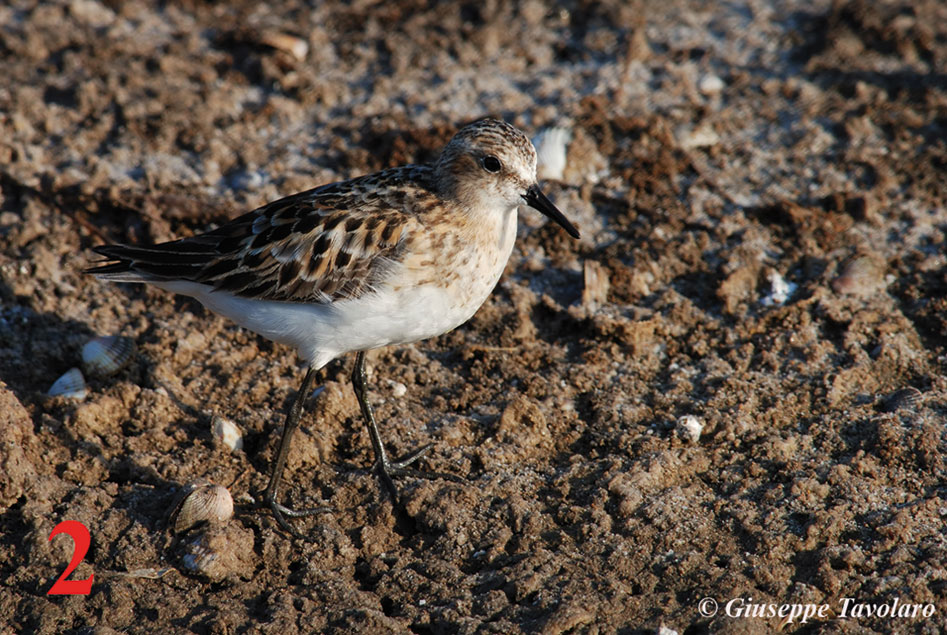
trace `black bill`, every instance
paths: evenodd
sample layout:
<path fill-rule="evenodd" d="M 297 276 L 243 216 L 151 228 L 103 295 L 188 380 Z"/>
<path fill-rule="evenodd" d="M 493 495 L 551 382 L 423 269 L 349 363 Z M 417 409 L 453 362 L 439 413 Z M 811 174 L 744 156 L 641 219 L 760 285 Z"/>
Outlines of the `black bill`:
<path fill-rule="evenodd" d="M 546 216 L 556 222 L 562 227 L 574 238 L 578 239 L 580 236 L 579 232 L 563 214 L 541 191 L 537 185 L 532 185 L 523 196 L 523 198 L 529 206 L 539 211 Z"/>

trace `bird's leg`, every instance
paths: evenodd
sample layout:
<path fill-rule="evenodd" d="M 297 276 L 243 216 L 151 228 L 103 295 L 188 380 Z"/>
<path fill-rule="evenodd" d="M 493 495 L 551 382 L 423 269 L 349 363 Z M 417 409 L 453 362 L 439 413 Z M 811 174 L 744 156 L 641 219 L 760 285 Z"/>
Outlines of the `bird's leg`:
<path fill-rule="evenodd" d="M 384 447 L 376 422 L 373 409 L 367 398 L 367 378 L 365 366 L 365 352 L 360 350 L 357 354 L 352 376 L 353 387 L 367 425 L 376 459 L 376 467 L 386 487 L 394 500 L 399 501 L 398 492 L 391 477 L 398 476 L 412 476 L 424 478 L 444 478 L 456 481 L 460 480 L 457 476 L 438 472 L 423 472 L 408 468 L 430 450 L 433 444 L 427 444 L 398 461 L 393 461 L 389 459 Z"/>
<path fill-rule="evenodd" d="M 310 367 L 307 371 L 297 395 L 288 413 L 283 429 L 276 460 L 273 467 L 268 485 L 264 493 L 264 501 L 271 510 L 281 528 L 298 537 L 302 536 L 290 527 L 285 517 L 297 518 L 311 515 L 331 510 L 324 507 L 295 510 L 280 504 L 277 500 L 281 476 L 284 469 L 291 443 L 291 439 L 302 413 L 304 403 L 310 391 L 315 375 L 314 369 Z"/>
<path fill-rule="evenodd" d="M 406 473 L 407 466 L 414 462 L 430 449 L 431 445 L 427 444 L 400 462 L 394 462 L 389 459 L 386 452 L 376 423 L 373 409 L 367 398 L 367 375 L 365 365 L 365 351 L 358 351 L 352 375 L 352 385 L 368 428 L 376 460 L 376 466 L 383 481 L 395 502 L 399 500 L 398 493 L 391 477 Z"/>

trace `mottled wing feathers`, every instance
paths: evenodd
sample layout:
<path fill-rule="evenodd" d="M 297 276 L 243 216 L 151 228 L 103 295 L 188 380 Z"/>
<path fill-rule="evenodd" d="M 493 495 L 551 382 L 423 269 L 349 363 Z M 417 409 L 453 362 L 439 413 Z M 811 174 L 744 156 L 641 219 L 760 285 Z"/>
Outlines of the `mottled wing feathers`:
<path fill-rule="evenodd" d="M 409 235 L 420 225 L 417 214 L 432 205 L 435 196 L 427 186 L 430 167 L 408 166 L 345 182 L 328 185 L 275 201 L 205 234 L 152 246 L 107 245 L 94 248 L 97 253 L 120 262 L 106 264 L 89 271 L 107 279 L 144 281 L 183 280 L 205 284 L 243 297 L 292 302 L 329 302 L 360 297 L 383 281 L 401 258 Z"/>
<path fill-rule="evenodd" d="M 312 207 L 304 213 L 288 208 L 260 215 L 254 220 L 249 236 L 237 239 L 233 247 L 203 266 L 192 279 L 238 295 L 273 300 L 308 302 L 322 302 L 359 297 L 386 277 L 392 264 L 398 261 L 405 229 L 412 219 L 398 211 L 345 211 Z M 227 237 L 223 242 L 234 241 L 235 237 Z"/>

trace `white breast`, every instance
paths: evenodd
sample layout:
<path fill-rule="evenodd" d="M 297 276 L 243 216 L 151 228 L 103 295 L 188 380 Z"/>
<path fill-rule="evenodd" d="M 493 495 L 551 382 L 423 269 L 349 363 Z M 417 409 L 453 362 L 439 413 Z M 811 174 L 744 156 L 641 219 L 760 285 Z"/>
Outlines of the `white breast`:
<path fill-rule="evenodd" d="M 157 286 L 172 292 L 195 297 L 209 309 L 266 338 L 291 346 L 313 367 L 320 368 L 333 359 L 352 351 L 368 350 L 388 345 L 408 343 L 442 334 L 466 322 L 484 302 L 495 286 L 510 256 L 516 235 L 516 207 L 503 215 L 498 231 L 488 232 L 482 238 L 493 244 L 483 245 L 462 267 L 450 284 L 442 284 L 437 276 L 427 276 L 435 282 L 421 285 L 387 286 L 354 299 L 322 304 L 283 302 L 237 297 L 202 284 L 178 281 L 154 282 Z"/>

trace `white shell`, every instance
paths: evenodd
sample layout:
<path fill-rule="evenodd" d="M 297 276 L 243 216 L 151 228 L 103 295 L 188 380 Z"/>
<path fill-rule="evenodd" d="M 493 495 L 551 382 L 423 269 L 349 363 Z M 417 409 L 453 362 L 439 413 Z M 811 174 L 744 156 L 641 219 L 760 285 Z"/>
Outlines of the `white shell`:
<path fill-rule="evenodd" d="M 693 415 L 686 415 L 681 417 L 677 421 L 678 434 L 685 440 L 693 442 L 698 442 L 705 424 L 697 417 Z"/>
<path fill-rule="evenodd" d="M 212 434 L 216 442 L 220 443 L 232 450 L 239 450 L 243 449 L 242 431 L 234 422 L 218 415 L 214 415 L 211 422 Z"/>
<path fill-rule="evenodd" d="M 201 573 L 206 567 L 209 561 L 215 558 L 215 554 L 203 544 L 199 538 L 189 545 L 189 553 L 185 554 L 182 560 L 184 567 L 194 572 Z"/>
<path fill-rule="evenodd" d="M 716 75 L 712 74 L 706 74 L 698 81 L 698 90 L 703 94 L 709 96 L 719 94 L 725 87 L 724 81 Z"/>
<path fill-rule="evenodd" d="M 681 148 L 687 150 L 717 145 L 720 141 L 720 136 L 709 123 L 705 122 L 694 128 L 684 125 L 677 128 L 676 133 L 678 144 Z"/>
<path fill-rule="evenodd" d="M 105 377 L 113 375 L 118 372 L 130 362 L 134 354 L 135 348 L 133 339 L 120 336 L 103 336 L 91 339 L 82 349 L 82 363 L 85 370 L 91 376 Z"/>
<path fill-rule="evenodd" d="M 407 392 L 407 387 L 403 383 L 396 381 L 388 381 L 392 389 L 392 396 L 396 398 L 400 398 L 405 396 Z"/>
<path fill-rule="evenodd" d="M 553 127 L 542 130 L 533 141 L 537 154 L 537 177 L 543 179 L 562 180 L 567 161 L 567 149 L 572 137 L 571 131 L 561 127 Z"/>
<path fill-rule="evenodd" d="M 272 32 L 264 34 L 261 38 L 261 42 L 271 47 L 289 54 L 297 60 L 302 61 L 306 58 L 309 52 L 309 46 L 307 42 L 300 38 L 286 33 L 278 32 Z"/>
<path fill-rule="evenodd" d="M 56 380 L 46 393 L 51 397 L 55 397 L 59 396 L 72 399 L 83 400 L 88 395 L 88 391 L 85 379 L 80 369 L 74 367 L 70 369 Z"/>
<path fill-rule="evenodd" d="M 765 306 L 773 306 L 785 304 L 794 292 L 798 285 L 788 281 L 776 270 L 770 270 L 767 274 L 767 278 L 770 284 L 770 293 L 765 296 L 761 299 L 761 303 Z"/>
<path fill-rule="evenodd" d="M 200 536 L 188 545 L 188 553 L 183 556 L 182 563 L 185 568 L 193 572 L 210 577 L 214 577 L 215 567 L 219 558 L 218 554 L 208 545 L 203 536 Z"/>
<path fill-rule="evenodd" d="M 212 484 L 202 484 L 194 487 L 184 498 L 172 514 L 171 521 L 174 533 L 181 533 L 199 524 L 204 522 L 216 525 L 223 525 L 232 517 L 234 508 L 232 496 L 225 487 Z"/>

